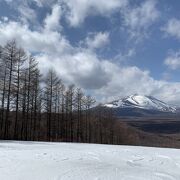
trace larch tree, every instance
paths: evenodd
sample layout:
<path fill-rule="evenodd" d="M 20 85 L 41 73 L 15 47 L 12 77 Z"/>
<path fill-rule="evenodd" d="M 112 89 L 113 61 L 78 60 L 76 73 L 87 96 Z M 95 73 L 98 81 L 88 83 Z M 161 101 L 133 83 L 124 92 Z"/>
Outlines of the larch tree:
<path fill-rule="evenodd" d="M 19 128 L 18 124 L 19 120 L 18 121 L 19 109 L 21 107 L 19 107 L 21 95 L 22 82 L 22 78 L 21 76 L 25 67 L 24 66 L 27 59 L 27 56 L 24 50 L 20 48 L 19 48 L 17 52 L 17 60 L 15 68 L 14 76 L 15 76 L 14 88 L 14 92 L 15 100 L 14 98 L 15 106 L 15 120 L 14 124 L 15 122 L 14 131 L 14 139 L 18 139 L 18 126 Z"/>
<path fill-rule="evenodd" d="M 75 97 L 75 106 L 77 113 L 77 133 L 76 137 L 78 142 L 83 141 L 83 137 L 82 130 L 83 126 L 82 117 L 83 100 L 84 94 L 81 88 L 77 88 L 76 90 Z"/>
<path fill-rule="evenodd" d="M 52 135 L 52 118 L 54 112 L 55 114 L 55 108 L 56 102 L 55 104 L 56 96 L 56 90 L 58 85 L 60 81 L 56 73 L 53 69 L 50 69 L 45 80 L 45 89 L 44 93 L 45 105 L 45 110 L 47 114 L 47 137 L 49 140 L 50 142 Z"/>
<path fill-rule="evenodd" d="M 6 64 L 7 72 L 6 70 L 7 76 L 7 95 L 6 104 L 7 102 L 6 111 L 6 115 L 4 125 L 5 123 L 4 132 L 4 139 L 8 139 L 9 137 L 9 124 L 10 124 L 9 120 L 11 104 L 12 97 L 13 93 L 12 89 L 14 81 L 14 76 L 15 66 L 17 62 L 18 56 L 18 49 L 15 41 L 10 41 L 12 42 L 7 43 L 5 47 L 3 49 L 3 57 Z"/>

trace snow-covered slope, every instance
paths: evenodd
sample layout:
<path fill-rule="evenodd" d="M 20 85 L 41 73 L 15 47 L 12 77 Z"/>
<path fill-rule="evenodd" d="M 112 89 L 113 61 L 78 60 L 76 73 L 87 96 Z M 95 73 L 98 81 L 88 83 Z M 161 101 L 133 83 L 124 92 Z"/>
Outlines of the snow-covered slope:
<path fill-rule="evenodd" d="M 105 107 L 116 108 L 135 108 L 139 108 L 149 110 L 155 110 L 165 112 L 176 112 L 176 108 L 173 106 L 167 104 L 151 96 L 146 96 L 140 95 L 134 94 L 136 95 L 131 95 L 125 98 L 120 99 L 104 105 Z"/>
<path fill-rule="evenodd" d="M 99 145 L 91 144 L 61 143 L 15 142 L 6 142 L 0 141 L 0 180 L 180 180 L 180 150 L 172 149 L 151 148 L 123 146 Z"/>

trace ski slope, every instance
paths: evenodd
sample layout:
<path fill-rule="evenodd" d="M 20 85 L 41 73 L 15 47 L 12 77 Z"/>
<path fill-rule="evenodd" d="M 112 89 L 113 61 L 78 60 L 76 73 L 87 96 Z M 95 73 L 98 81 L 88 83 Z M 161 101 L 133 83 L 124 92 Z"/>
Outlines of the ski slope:
<path fill-rule="evenodd" d="M 9 141 L 0 141 L 0 180 L 180 180 L 180 150 L 172 149 L 155 148 L 123 146 L 99 145 L 92 144 L 62 143 L 17 142 Z"/>

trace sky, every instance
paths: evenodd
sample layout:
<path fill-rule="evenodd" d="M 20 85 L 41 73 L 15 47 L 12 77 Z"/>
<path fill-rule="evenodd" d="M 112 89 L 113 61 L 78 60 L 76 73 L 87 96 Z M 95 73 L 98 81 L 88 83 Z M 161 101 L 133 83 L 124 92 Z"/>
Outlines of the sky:
<path fill-rule="evenodd" d="M 180 10 L 180 0 L 113 0 L 109 1 L 105 0 L 0 0 L 0 45 L 4 45 L 12 39 L 16 39 L 17 43 L 27 51 L 34 55 L 38 61 L 41 72 L 45 76 L 50 66 L 54 68 L 60 78 L 67 84 L 75 84 L 83 89 L 89 94 L 96 97 L 98 101 L 105 102 L 133 94 L 151 95 L 159 99 L 172 104 L 180 105 Z"/>

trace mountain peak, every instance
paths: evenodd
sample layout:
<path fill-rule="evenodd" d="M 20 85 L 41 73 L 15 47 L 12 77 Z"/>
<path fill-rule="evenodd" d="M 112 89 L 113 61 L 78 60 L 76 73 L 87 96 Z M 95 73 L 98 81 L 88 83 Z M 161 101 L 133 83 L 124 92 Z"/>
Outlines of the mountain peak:
<path fill-rule="evenodd" d="M 177 109 L 173 106 L 169 105 L 166 103 L 155 98 L 151 96 L 135 94 L 128 96 L 124 98 L 108 103 L 104 105 L 105 107 L 114 108 L 137 108 L 149 110 L 153 110 L 165 112 L 175 112 L 176 110 Z"/>

